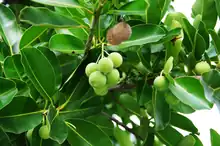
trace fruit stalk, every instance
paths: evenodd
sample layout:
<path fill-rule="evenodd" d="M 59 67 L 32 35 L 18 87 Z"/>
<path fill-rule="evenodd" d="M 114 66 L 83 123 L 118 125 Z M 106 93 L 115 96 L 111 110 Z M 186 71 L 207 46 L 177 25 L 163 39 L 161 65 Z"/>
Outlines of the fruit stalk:
<path fill-rule="evenodd" d="M 85 52 L 84 54 L 86 57 L 92 45 L 92 41 L 95 31 L 96 26 L 99 20 L 100 14 L 101 16 L 101 11 L 105 2 L 105 0 L 102 2 L 102 1 L 100 2 L 98 7 L 94 12 L 94 16 L 93 20 L 92 25 L 90 28 L 90 31 L 88 39 L 85 46 Z"/>

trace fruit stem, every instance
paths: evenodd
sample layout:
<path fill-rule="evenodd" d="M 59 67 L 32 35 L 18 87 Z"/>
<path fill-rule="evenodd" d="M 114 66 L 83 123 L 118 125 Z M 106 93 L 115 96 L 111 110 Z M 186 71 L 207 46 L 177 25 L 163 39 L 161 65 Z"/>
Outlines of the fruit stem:
<path fill-rule="evenodd" d="M 101 50 L 102 55 L 101 58 L 104 58 L 104 51 L 105 53 L 104 47 L 104 43 L 102 43 L 102 52 Z"/>

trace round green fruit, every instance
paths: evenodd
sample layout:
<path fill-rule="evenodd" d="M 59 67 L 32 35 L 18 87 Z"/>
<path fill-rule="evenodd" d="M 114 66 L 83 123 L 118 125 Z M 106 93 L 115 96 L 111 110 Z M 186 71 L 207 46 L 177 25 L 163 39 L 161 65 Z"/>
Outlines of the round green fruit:
<path fill-rule="evenodd" d="M 195 67 L 195 71 L 199 74 L 202 74 L 206 72 L 209 72 L 211 69 L 210 65 L 208 63 L 204 61 L 197 63 Z"/>
<path fill-rule="evenodd" d="M 97 88 L 99 88 L 105 86 L 107 81 L 105 74 L 104 76 L 100 71 L 96 71 L 92 73 L 91 73 L 89 77 L 89 83 L 92 87 Z"/>
<path fill-rule="evenodd" d="M 49 137 L 50 130 L 49 129 L 47 125 L 42 126 L 39 130 L 39 136 L 43 139 L 48 139 Z"/>
<path fill-rule="evenodd" d="M 108 92 L 108 88 L 109 87 L 105 86 L 101 88 L 94 88 L 94 93 L 95 91 L 96 95 L 103 96 L 107 94 Z"/>
<path fill-rule="evenodd" d="M 33 140 L 32 139 L 32 134 L 34 129 L 31 129 L 27 131 L 26 136 L 29 141 Z"/>
<path fill-rule="evenodd" d="M 173 61 L 174 59 L 171 55 L 166 62 L 164 66 L 164 69 L 163 70 L 165 74 L 169 74 L 171 71 L 173 67 Z"/>
<path fill-rule="evenodd" d="M 98 64 L 94 63 L 89 63 L 86 67 L 85 71 L 87 76 L 90 76 L 90 74 L 98 70 Z"/>
<path fill-rule="evenodd" d="M 118 85 L 117 84 L 120 78 L 120 74 L 118 70 L 117 69 L 113 69 L 110 73 L 107 74 L 107 84 L 110 86 Z"/>
<path fill-rule="evenodd" d="M 113 64 L 112 60 L 106 57 L 105 57 L 101 59 L 100 59 L 98 63 L 99 66 L 99 70 L 103 73 L 108 73 L 112 71 L 113 69 Z"/>
<path fill-rule="evenodd" d="M 108 59 L 109 57 L 112 61 L 114 65 L 115 68 L 116 66 L 116 68 L 121 66 L 123 62 L 123 58 L 122 58 L 121 54 L 117 53 L 118 52 L 114 52 L 110 54 L 109 53 Z"/>
<path fill-rule="evenodd" d="M 159 76 L 155 78 L 154 82 L 154 86 L 157 90 L 162 91 L 166 90 L 167 88 L 168 90 L 168 86 L 169 84 L 167 80 L 164 76 Z"/>

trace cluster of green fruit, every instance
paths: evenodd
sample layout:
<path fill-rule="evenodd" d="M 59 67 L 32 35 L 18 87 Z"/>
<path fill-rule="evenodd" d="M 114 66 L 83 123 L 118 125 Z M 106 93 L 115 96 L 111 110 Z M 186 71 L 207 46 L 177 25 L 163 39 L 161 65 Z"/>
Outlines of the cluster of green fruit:
<path fill-rule="evenodd" d="M 50 135 L 49 137 L 50 133 L 50 129 L 48 125 L 44 125 L 40 127 L 39 132 L 38 132 L 40 137 L 43 139 L 49 139 Z M 26 132 L 28 133 L 26 135 L 29 141 L 32 141 L 32 137 L 33 131 L 35 129 L 32 129 Z"/>
<path fill-rule="evenodd" d="M 102 96 L 106 95 L 108 93 L 108 89 L 118 84 L 118 83 L 120 79 L 120 74 L 117 68 L 120 67 L 123 62 L 123 58 L 122 57 L 119 53 L 115 52 L 112 53 L 107 56 L 109 57 L 104 57 L 99 60 L 98 63 L 93 63 L 95 62 L 89 63 L 86 67 L 85 72 L 86 74 L 89 78 L 89 84 L 93 87 L 94 91 L 97 95 Z"/>

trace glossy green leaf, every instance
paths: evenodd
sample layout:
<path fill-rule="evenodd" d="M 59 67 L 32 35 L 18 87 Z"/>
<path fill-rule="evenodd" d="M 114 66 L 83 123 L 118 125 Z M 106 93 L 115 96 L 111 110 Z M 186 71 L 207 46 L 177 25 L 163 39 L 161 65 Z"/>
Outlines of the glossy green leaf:
<path fill-rule="evenodd" d="M 116 139 L 120 146 L 133 146 L 133 144 L 130 139 L 129 133 L 125 132 L 127 131 L 122 131 L 119 127 L 115 127 L 114 130 L 114 135 Z"/>
<path fill-rule="evenodd" d="M 5 145 L 3 146 L 12 146 L 12 144 L 10 140 L 8 135 L 6 135 L 8 134 L 4 132 L 2 128 L 0 128 L 0 135 L 1 139 L 0 137 L 0 143 L 3 144 Z"/>
<path fill-rule="evenodd" d="M 204 90 L 200 82 L 196 78 L 190 77 L 180 77 L 175 80 L 175 84 L 170 84 L 169 88 L 174 95 L 181 101 L 186 104 L 190 106 L 194 109 L 198 110 L 205 109 L 209 109 L 213 106 L 212 105 L 206 98 L 204 94 Z"/>
<path fill-rule="evenodd" d="M 165 127 L 167 128 L 161 131 L 156 132 L 156 135 L 160 140 L 161 141 L 168 146 L 176 146 L 178 143 L 183 137 L 184 136 L 175 129 L 170 126 L 167 126 L 169 127 Z"/>
<path fill-rule="evenodd" d="M 185 104 L 181 102 L 180 102 L 176 105 L 172 105 L 171 108 L 176 111 L 184 114 L 190 114 L 196 111 L 191 107 L 190 106 Z"/>
<path fill-rule="evenodd" d="M 192 121 L 182 115 L 172 112 L 171 117 L 170 124 L 181 129 L 194 133 L 198 133 L 198 130 L 195 126 Z"/>
<path fill-rule="evenodd" d="M 26 97 L 30 96 L 30 89 L 27 83 L 21 80 L 17 79 L 11 79 L 15 82 L 16 86 L 16 87 L 18 91 L 16 95 L 17 96 L 28 96 Z"/>
<path fill-rule="evenodd" d="M 28 47 L 37 39 L 48 29 L 46 27 L 38 26 L 32 26 L 26 30 L 22 36 L 20 41 L 19 48 L 21 49 L 27 47 Z"/>
<path fill-rule="evenodd" d="M 67 17 L 55 12 L 43 7 L 25 7 L 20 13 L 20 19 L 23 23 L 24 22 L 34 25 L 41 26 L 45 26 L 53 28 L 57 28 L 74 27 L 79 27 L 79 25 L 72 19 L 68 17 Z M 45 16 L 43 17 L 38 17 L 40 16 Z"/>
<path fill-rule="evenodd" d="M 198 28 L 199 33 L 203 38 L 205 41 L 206 45 L 206 49 L 208 49 L 210 44 L 209 35 L 209 33 L 206 26 L 204 22 L 200 21 Z"/>
<path fill-rule="evenodd" d="M 128 47 L 137 45 L 141 45 L 145 44 L 152 43 L 156 42 L 163 38 L 165 35 L 165 34 L 164 30 L 160 27 L 156 25 L 150 24 L 147 24 L 143 25 L 139 25 L 132 27 L 132 34 L 129 40 L 123 42 L 117 46 L 109 46 L 109 48 L 119 50 L 121 50 Z M 142 32 L 144 33 L 139 33 Z"/>
<path fill-rule="evenodd" d="M 7 78 L 14 78 L 18 79 L 23 80 L 25 75 L 23 65 L 22 67 L 21 60 L 21 55 L 17 54 L 16 55 L 10 56 L 7 57 L 4 61 L 4 73 Z"/>
<path fill-rule="evenodd" d="M 75 53 L 80 54 L 84 53 L 84 45 L 83 41 L 82 41 L 79 39 L 71 35 L 61 34 L 57 34 L 55 35 L 50 39 L 49 44 L 49 48 L 54 51 L 58 51 L 64 53 L 70 53 L 68 54 Z"/>
<path fill-rule="evenodd" d="M 170 4 L 171 0 L 162 0 L 158 1 L 152 0 L 147 0 L 146 3 L 147 1 L 146 16 L 146 22 L 148 23 L 159 24 L 159 23 L 165 14 Z"/>
<path fill-rule="evenodd" d="M 8 46 L 12 47 L 18 40 L 20 35 L 21 35 L 20 29 L 16 21 L 16 18 L 12 11 L 12 10 L 9 9 L 9 8 L 2 4 L 0 4 L 0 34 L 3 38 L 5 42 Z"/>
<path fill-rule="evenodd" d="M 200 14 L 201 16 L 202 14 L 202 21 L 206 24 L 207 28 L 214 28 L 216 24 L 217 18 L 217 12 L 215 8 L 215 0 L 196 0 L 196 1 L 193 6 L 192 9 L 192 14 L 194 17 Z"/>
<path fill-rule="evenodd" d="M 112 143 L 108 136 L 102 131 L 102 130 L 92 123 L 84 120 L 78 119 L 72 119 L 67 121 L 69 122 L 65 124 L 67 124 L 68 125 L 69 129 L 68 142 L 73 145 L 81 146 L 102 145 L 108 146 L 112 146 Z M 88 132 L 88 128 L 91 131 L 93 132 Z M 74 127 L 72 126 L 70 125 L 74 125 Z M 75 127 L 77 128 L 74 128 Z"/>
<path fill-rule="evenodd" d="M 165 100 L 164 93 L 162 92 L 158 92 L 160 91 L 155 90 L 153 94 L 153 101 L 152 99 L 154 111 L 155 125 L 155 129 L 158 130 L 162 130 L 167 127 L 170 121 L 170 117 L 171 115 L 169 106 Z"/>
<path fill-rule="evenodd" d="M 203 146 L 203 144 L 199 138 L 195 135 L 192 135 L 196 141 L 195 145 L 193 146 Z"/>
<path fill-rule="evenodd" d="M 214 0 L 215 2 L 217 13 L 219 18 L 220 14 L 220 1 L 218 0 Z"/>
<path fill-rule="evenodd" d="M 211 142 L 211 146 L 216 146 L 220 145 L 220 140 L 219 142 L 220 136 L 214 129 L 210 129 L 210 134 Z"/>
<path fill-rule="evenodd" d="M 11 80 L 10 80 L 0 77 L 0 88 L 1 86 L 0 91 L 0 109 L 4 108 L 7 105 L 12 101 L 17 92 L 16 86 L 14 82 Z"/>
<path fill-rule="evenodd" d="M 57 0 L 30 0 L 34 2 L 43 4 L 52 6 L 63 7 L 74 7 L 72 8 L 76 7 L 80 7 L 80 6 L 77 0 L 61 0 L 63 1 Z"/>
<path fill-rule="evenodd" d="M 197 31 L 196 35 L 195 46 L 195 51 L 194 49 L 195 54 L 194 54 L 196 59 L 199 60 L 201 59 L 206 49 L 206 44 L 204 39 Z"/>
<path fill-rule="evenodd" d="M 135 1 L 132 1 L 124 5 L 119 9 L 117 10 L 113 10 L 108 13 L 111 13 L 121 15 L 145 15 L 145 10 L 147 5 L 145 1 L 143 0 L 139 0 Z"/>
<path fill-rule="evenodd" d="M 31 80 L 35 87 L 42 96 L 47 99 L 50 99 L 59 88 L 61 83 L 61 70 L 60 70 L 58 61 L 56 57 L 52 52 L 45 48 L 36 49 L 34 48 L 25 48 L 21 50 L 22 58 L 22 63 L 29 78 Z"/>
<path fill-rule="evenodd" d="M 218 55 L 220 54 L 220 38 L 214 30 L 209 30 L 209 32 L 212 38 L 214 46 L 215 46 L 215 50 Z"/>

